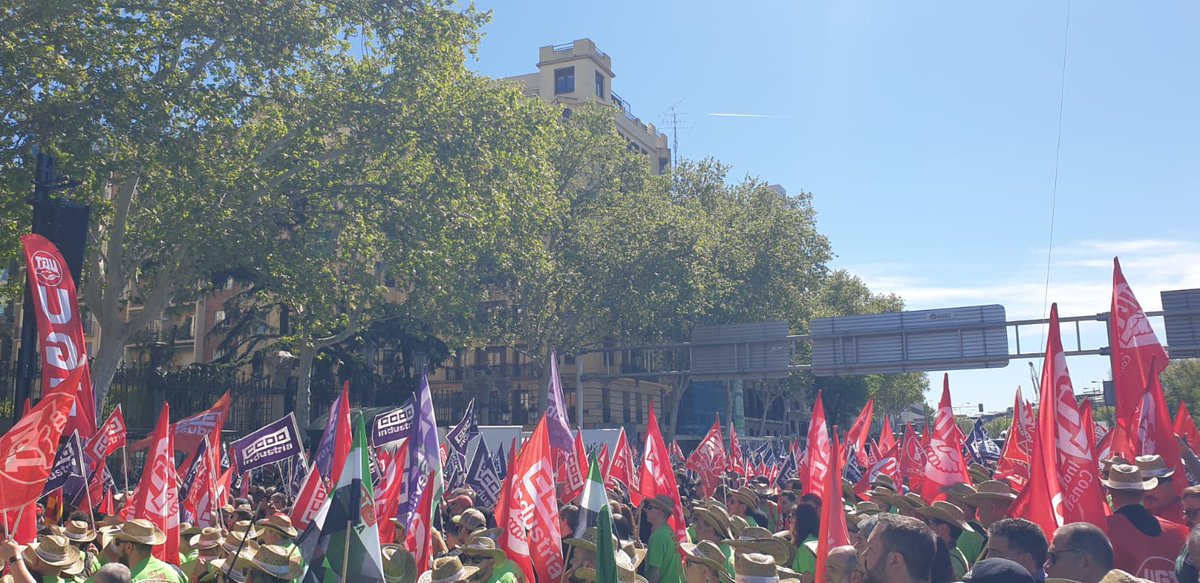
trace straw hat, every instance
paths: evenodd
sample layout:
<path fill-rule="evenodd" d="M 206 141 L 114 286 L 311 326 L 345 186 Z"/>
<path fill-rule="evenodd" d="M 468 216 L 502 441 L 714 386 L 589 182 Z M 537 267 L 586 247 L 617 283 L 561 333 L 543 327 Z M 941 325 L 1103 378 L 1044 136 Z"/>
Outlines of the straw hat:
<path fill-rule="evenodd" d="M 939 500 L 934 502 L 932 505 L 915 509 L 915 511 L 923 517 L 936 519 L 958 527 L 965 531 L 974 532 L 974 530 L 967 521 L 964 513 L 958 506 L 946 501 Z"/>
<path fill-rule="evenodd" d="M 504 560 L 506 556 L 503 550 L 498 549 L 496 542 L 492 539 L 484 536 L 472 536 L 466 543 L 459 547 L 461 554 L 481 556 L 486 556 L 499 561 Z"/>
<path fill-rule="evenodd" d="M 778 580 L 778 570 L 776 561 L 772 556 L 758 553 L 738 553 L 735 559 L 735 571 L 737 580 L 741 581 L 745 578 L 751 578 L 755 581 L 761 582 L 767 579 Z"/>
<path fill-rule="evenodd" d="M 977 493 L 977 489 L 970 484 L 961 482 L 942 487 L 941 490 L 946 493 L 948 498 L 958 506 L 963 506 L 958 502 L 964 502 L 969 504 L 968 497 Z"/>
<path fill-rule="evenodd" d="M 867 516 L 879 514 L 883 511 L 877 503 L 869 501 L 863 501 L 855 504 L 852 514 L 856 516 Z"/>
<path fill-rule="evenodd" d="M 241 583 L 245 581 L 246 577 L 246 570 L 250 564 L 247 555 L 239 555 L 235 557 L 211 559 L 207 562 L 208 573 L 226 576 L 237 583 Z M 230 563 L 232 560 L 232 569 Z"/>
<path fill-rule="evenodd" d="M 910 510 L 915 510 L 927 506 L 926 501 L 917 494 L 913 492 L 909 492 L 902 496 L 894 497 L 891 501 L 892 505 L 902 508 L 906 508 Z"/>
<path fill-rule="evenodd" d="M 60 568 L 64 574 L 72 575 L 81 572 L 83 568 L 82 555 L 79 549 L 70 544 L 70 540 L 63 536 L 57 535 L 47 535 L 40 538 L 22 550 L 22 556 L 27 564 L 32 564 L 36 559 L 49 566 Z"/>
<path fill-rule="evenodd" d="M 646 579 L 636 573 L 637 566 L 632 560 L 628 554 L 621 552 L 615 554 L 618 579 L 619 583 L 648 583 Z M 574 571 L 574 576 L 579 579 L 593 582 L 597 580 L 595 567 L 580 567 Z"/>
<path fill-rule="evenodd" d="M 201 526 L 185 522 L 181 522 L 179 526 L 180 530 L 180 537 L 190 537 L 200 533 L 202 530 Z"/>
<path fill-rule="evenodd" d="M 62 535 L 74 542 L 79 542 L 84 543 L 94 541 L 97 535 L 95 530 L 91 528 L 86 521 L 71 520 L 67 522 L 62 532 Z"/>
<path fill-rule="evenodd" d="M 451 583 L 468 580 L 479 570 L 475 566 L 463 566 L 457 556 L 435 558 L 431 570 L 422 573 L 418 578 L 418 583 Z"/>
<path fill-rule="evenodd" d="M 968 474 L 972 477 L 974 482 L 982 482 L 991 479 L 992 471 L 987 467 L 978 463 L 973 463 L 968 466 Z"/>
<path fill-rule="evenodd" d="M 128 521 L 117 526 L 112 529 L 112 536 L 115 541 L 137 543 L 152 546 L 163 545 L 166 541 L 166 535 L 148 520 L 139 518 Z"/>
<path fill-rule="evenodd" d="M 260 530 L 269 528 L 278 532 L 289 538 L 296 538 L 299 534 L 286 514 L 280 513 L 276 513 L 254 523 Z"/>
<path fill-rule="evenodd" d="M 724 540 L 722 544 L 727 544 L 737 551 L 745 553 L 758 553 L 771 555 L 777 564 L 789 564 L 795 551 L 795 547 L 780 538 L 775 536 L 765 528 L 759 527 L 747 527 L 739 534 L 737 538 Z"/>
<path fill-rule="evenodd" d="M 1174 469 L 1168 467 L 1161 455 L 1155 454 L 1137 456 L 1135 459 L 1136 464 L 1144 478 L 1170 478 L 1174 473 Z"/>
<path fill-rule="evenodd" d="M 220 530 L 214 527 L 204 527 L 201 532 L 190 539 L 189 544 L 193 549 L 210 549 L 221 545 L 223 536 Z"/>
<path fill-rule="evenodd" d="M 581 538 L 570 538 L 562 540 L 563 544 L 574 547 L 593 552 L 597 551 L 598 530 L 594 527 L 586 528 Z M 619 543 L 614 534 L 613 541 L 614 549 L 619 548 Z"/>
<path fill-rule="evenodd" d="M 486 520 L 482 512 L 474 508 L 469 508 L 460 514 L 451 518 L 451 523 L 467 528 L 468 532 L 474 532 L 486 526 Z"/>
<path fill-rule="evenodd" d="M 246 538 L 244 532 L 237 531 L 226 534 L 222 539 L 221 546 L 224 551 L 230 554 L 238 553 L 241 548 L 241 552 L 250 553 L 257 551 L 259 544 L 252 538 Z"/>
<path fill-rule="evenodd" d="M 854 491 L 854 484 L 843 477 L 842 482 L 842 496 L 844 501 L 852 502 L 856 500 L 856 495 Z"/>
<path fill-rule="evenodd" d="M 895 491 L 890 489 L 883 485 L 877 485 L 873 488 L 863 493 L 862 497 L 880 504 L 895 505 L 895 500 L 900 495 Z"/>
<path fill-rule="evenodd" d="M 881 487 L 892 490 L 894 493 L 897 489 L 896 486 L 890 475 L 882 473 L 879 473 L 869 484 L 874 487 Z"/>
<path fill-rule="evenodd" d="M 731 496 L 741 502 L 750 507 L 757 507 L 759 502 L 759 495 L 751 489 L 745 486 L 743 486 L 729 493 Z"/>
<path fill-rule="evenodd" d="M 1008 482 L 995 480 L 989 480 L 978 484 L 976 492 L 966 497 L 967 502 L 973 505 L 977 506 L 986 501 L 1006 501 L 1010 502 L 1016 499 L 1017 495 L 1013 491 Z"/>
<path fill-rule="evenodd" d="M 262 529 L 255 526 L 248 520 L 242 520 L 234 523 L 233 527 L 231 528 L 231 532 L 240 533 L 249 533 L 249 538 L 256 539 L 260 537 L 262 533 Z"/>
<path fill-rule="evenodd" d="M 707 508 L 703 507 L 699 507 L 694 510 L 695 516 L 710 526 L 721 536 L 725 538 L 733 538 L 731 527 L 730 518 L 727 512 L 723 508 L 711 506 Z"/>
<path fill-rule="evenodd" d="M 417 576 L 415 559 L 411 552 L 395 544 L 386 544 L 381 547 L 385 580 L 389 582 L 406 583 L 415 583 Z"/>
<path fill-rule="evenodd" d="M 727 582 L 731 580 L 726 570 L 726 559 L 719 546 L 710 541 L 702 541 L 696 544 L 686 543 L 680 543 L 680 549 L 682 553 L 682 557 L 685 562 L 698 562 L 708 567 L 718 574 L 719 578 Z"/>
<path fill-rule="evenodd" d="M 1101 479 L 1102 483 L 1109 488 L 1116 490 L 1149 491 L 1157 487 L 1158 479 L 1153 477 L 1143 480 L 1141 472 L 1137 466 L 1125 464 L 1115 464 L 1109 470 L 1107 479 Z"/>
<path fill-rule="evenodd" d="M 645 503 L 650 506 L 661 510 L 669 516 L 673 514 L 675 508 L 674 501 L 670 496 L 664 494 L 660 494 L 651 498 L 646 498 Z"/>
<path fill-rule="evenodd" d="M 744 529 L 749 527 L 749 524 L 745 517 L 737 515 L 730 515 L 730 529 L 734 537 L 740 536 Z"/>
<path fill-rule="evenodd" d="M 300 555 L 289 552 L 287 548 L 277 545 L 266 544 L 259 547 L 257 551 L 249 558 L 250 566 L 254 569 L 271 576 L 287 580 L 295 579 L 300 576 L 303 570 Z"/>

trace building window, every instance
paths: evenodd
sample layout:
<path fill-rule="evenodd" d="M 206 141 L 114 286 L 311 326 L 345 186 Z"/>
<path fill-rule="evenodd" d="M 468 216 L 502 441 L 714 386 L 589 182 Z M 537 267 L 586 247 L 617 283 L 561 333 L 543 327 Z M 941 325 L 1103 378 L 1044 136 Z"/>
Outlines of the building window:
<path fill-rule="evenodd" d="M 570 118 L 573 111 L 569 108 L 563 108 L 562 115 L 562 121 L 565 122 L 569 121 Z"/>
<path fill-rule="evenodd" d="M 217 310 L 214 315 L 214 325 L 219 324 L 225 320 L 226 314 L 224 310 Z"/>
<path fill-rule="evenodd" d="M 631 418 L 631 412 L 630 393 L 627 391 L 622 391 L 623 418 L 625 425 L 629 425 L 632 423 Z"/>
<path fill-rule="evenodd" d="M 667 157 L 660 157 L 658 161 L 658 174 L 661 175 L 666 174 L 669 167 L 670 159 Z"/>
<path fill-rule="evenodd" d="M 601 389 L 601 403 L 602 421 L 607 424 L 612 422 L 611 417 L 610 390 L 607 386 Z"/>
<path fill-rule="evenodd" d="M 596 95 L 601 99 L 605 99 L 605 79 L 604 75 L 599 72 L 596 72 L 595 77 L 595 87 Z"/>
<path fill-rule="evenodd" d="M 643 421 L 643 395 L 640 393 L 636 393 L 636 402 L 635 415 L 636 423 L 640 425 Z"/>
<path fill-rule="evenodd" d="M 555 86 L 555 95 L 570 93 L 575 92 L 575 85 L 574 66 L 557 69 L 554 70 Z"/>

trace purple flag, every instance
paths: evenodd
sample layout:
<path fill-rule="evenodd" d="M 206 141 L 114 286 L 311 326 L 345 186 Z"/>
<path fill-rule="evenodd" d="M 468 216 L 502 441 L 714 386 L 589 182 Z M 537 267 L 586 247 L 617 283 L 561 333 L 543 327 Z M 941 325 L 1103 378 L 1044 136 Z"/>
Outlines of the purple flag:
<path fill-rule="evenodd" d="M 465 461 L 469 441 L 474 435 L 478 434 L 478 416 L 475 410 L 475 402 L 473 398 L 469 403 L 460 423 L 448 431 L 446 437 L 451 451 L 458 454 Z"/>
<path fill-rule="evenodd" d="M 502 479 L 497 473 L 495 464 L 491 458 L 491 454 L 482 435 L 480 435 L 480 439 L 466 473 L 466 483 L 477 493 L 474 500 L 477 505 L 489 508 L 494 508 L 502 486 Z"/>
<path fill-rule="evenodd" d="M 63 444 L 58 451 L 43 490 L 43 495 L 47 494 L 58 488 L 63 487 L 71 476 L 83 477 L 85 475 L 82 457 L 83 453 L 82 443 L 77 432 L 74 432 Z"/>
<path fill-rule="evenodd" d="M 186 472 L 178 488 L 177 500 L 186 500 L 189 492 L 203 466 L 203 462 L 204 458 L 207 454 L 207 450 L 210 446 L 208 436 L 205 435 L 193 457 L 193 462 Z"/>
<path fill-rule="evenodd" d="M 377 415 L 373 421 L 371 435 L 372 445 L 377 447 L 396 442 L 408 437 L 413 423 L 414 409 L 413 401 L 411 398 L 398 408 Z"/>
<path fill-rule="evenodd" d="M 397 517 L 403 524 L 409 525 L 411 517 L 415 510 L 412 506 L 420 500 L 425 488 L 431 486 L 435 488 L 433 499 L 435 507 L 441 498 L 444 488 L 436 419 L 426 370 L 423 366 L 421 381 L 416 396 L 415 418 L 410 433 L 406 481 L 409 486 L 407 496 L 399 505 Z M 434 476 L 434 483 L 429 485 L 430 471 Z"/>
<path fill-rule="evenodd" d="M 344 401 L 347 402 L 348 381 L 344 386 L 342 392 L 331 406 L 329 416 L 322 437 L 314 454 L 314 463 L 320 475 L 327 483 L 331 479 L 334 450 L 336 443 L 338 420 L 343 416 L 348 416 L 349 412 L 340 410 Z"/>
<path fill-rule="evenodd" d="M 299 455 L 303 448 L 294 413 L 290 413 L 285 417 L 265 426 L 230 444 L 236 466 L 239 472 L 245 472 Z"/>
<path fill-rule="evenodd" d="M 545 414 L 551 447 L 555 450 L 574 451 L 574 436 L 569 426 L 566 407 L 557 362 L 556 352 L 552 349 L 550 356 L 550 376 L 548 390 L 548 405 Z"/>

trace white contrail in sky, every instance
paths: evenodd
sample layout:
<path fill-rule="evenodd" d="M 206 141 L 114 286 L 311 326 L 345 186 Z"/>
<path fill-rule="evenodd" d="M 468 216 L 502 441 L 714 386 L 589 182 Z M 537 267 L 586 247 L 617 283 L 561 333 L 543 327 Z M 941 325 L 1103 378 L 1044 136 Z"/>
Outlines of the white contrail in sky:
<path fill-rule="evenodd" d="M 768 114 L 739 113 L 723 113 L 715 112 L 707 114 L 716 117 L 747 118 L 757 118 L 780 119 L 793 119 L 794 116 Z"/>

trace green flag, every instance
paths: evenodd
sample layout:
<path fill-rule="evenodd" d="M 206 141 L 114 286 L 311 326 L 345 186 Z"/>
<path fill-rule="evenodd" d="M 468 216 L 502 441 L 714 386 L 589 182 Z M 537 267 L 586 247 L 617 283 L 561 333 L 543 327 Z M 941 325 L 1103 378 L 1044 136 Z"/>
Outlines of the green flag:
<path fill-rule="evenodd" d="M 600 510 L 598 515 L 597 534 L 596 571 L 596 583 L 618 583 L 618 576 L 615 552 L 623 552 L 614 548 L 612 532 L 612 519 L 610 507 L 606 504 Z M 596 467 L 593 461 L 593 474 Z"/>
<path fill-rule="evenodd" d="M 581 515 L 574 534 L 575 538 L 582 538 L 585 530 L 590 527 L 598 527 L 598 518 L 602 509 L 607 509 L 609 503 L 598 462 L 595 456 L 591 456 L 589 476 L 584 488 L 579 504 Z M 611 522 L 609 527 L 611 533 Z"/>

